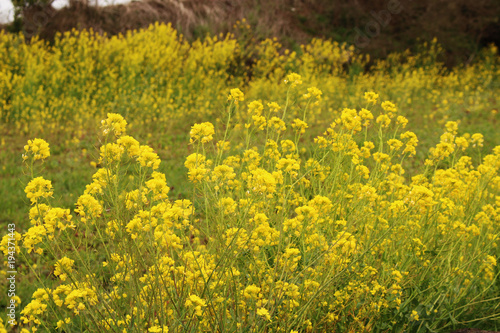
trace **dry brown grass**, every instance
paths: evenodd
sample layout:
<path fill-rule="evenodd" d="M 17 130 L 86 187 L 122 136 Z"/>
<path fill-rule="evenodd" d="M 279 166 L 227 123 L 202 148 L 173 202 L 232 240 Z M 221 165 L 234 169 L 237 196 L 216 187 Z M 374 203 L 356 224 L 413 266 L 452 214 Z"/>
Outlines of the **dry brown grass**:
<path fill-rule="evenodd" d="M 81 2 L 73 2 L 71 6 L 60 10 L 53 13 L 51 9 L 44 9 L 40 7 L 34 7 L 25 11 L 25 24 L 29 26 L 38 26 L 40 37 L 51 40 L 57 31 L 67 31 L 73 29 L 86 29 L 93 28 L 95 32 L 113 34 L 123 33 L 128 30 L 143 28 L 154 22 L 169 22 L 188 38 L 197 37 L 204 32 L 213 33 L 225 33 L 231 31 L 234 23 L 243 18 L 250 18 L 256 34 L 263 38 L 275 36 L 293 36 L 301 40 L 309 37 L 295 23 L 289 0 L 281 0 L 259 3 L 258 1 L 246 0 L 235 2 L 220 0 L 146 0 L 142 1 L 135 1 L 125 5 L 116 5 L 99 8 L 85 5 Z M 43 25 L 39 24 L 35 16 L 43 16 L 43 11 L 49 18 Z"/>

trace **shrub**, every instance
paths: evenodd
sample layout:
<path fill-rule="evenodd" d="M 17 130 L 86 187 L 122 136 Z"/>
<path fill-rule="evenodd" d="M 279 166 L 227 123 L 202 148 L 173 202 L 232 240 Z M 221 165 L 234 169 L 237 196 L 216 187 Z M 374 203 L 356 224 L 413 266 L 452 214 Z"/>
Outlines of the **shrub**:
<path fill-rule="evenodd" d="M 281 331 L 285 332 L 410 331 L 443 330 L 459 323 L 477 321 L 485 326 L 498 319 L 498 239 L 500 215 L 500 145 L 475 166 L 469 154 L 483 143 L 481 134 L 459 136 L 457 122 L 447 122 L 440 140 L 411 178 L 403 167 L 407 160 L 415 159 L 418 136 L 404 129 L 408 121 L 396 105 L 372 92 L 364 94 L 365 108 L 357 109 L 345 108 L 322 135 L 306 141 L 309 118 L 321 104 L 322 92 L 313 86 L 302 93 L 302 77 L 291 73 L 279 87 L 285 92 L 284 103 L 254 101 L 244 106 L 244 95 L 238 88 L 230 91 L 224 125 L 217 128 L 207 122 L 193 125 L 190 133 L 192 153 L 186 157 L 187 178 L 193 184 L 191 198 L 169 199 L 168 179 L 157 170 L 161 160 L 154 150 L 126 134 L 127 122 L 119 114 L 110 114 L 102 123 L 99 168 L 78 200 L 74 215 L 66 209 L 53 206 L 51 182 L 35 175 L 35 160 L 48 158 L 46 142 L 36 138 L 26 148 L 25 161 L 33 177 L 25 190 L 31 202 L 30 217 L 32 227 L 17 238 L 23 258 L 37 275 L 39 288 L 22 311 L 21 324 L 26 330 L 107 331 L 189 332 L 194 331 Z M 45 148 L 42 155 L 34 145 Z"/>

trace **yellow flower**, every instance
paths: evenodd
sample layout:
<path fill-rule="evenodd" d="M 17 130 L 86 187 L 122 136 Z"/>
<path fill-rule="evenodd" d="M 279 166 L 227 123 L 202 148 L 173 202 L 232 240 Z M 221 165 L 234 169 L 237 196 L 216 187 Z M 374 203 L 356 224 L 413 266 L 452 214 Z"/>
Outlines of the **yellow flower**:
<path fill-rule="evenodd" d="M 293 178 L 294 178 L 298 176 L 298 172 L 296 172 L 300 170 L 300 165 L 298 161 L 294 159 L 285 158 L 281 158 L 278 162 L 276 166 L 278 170 L 282 170 Z"/>
<path fill-rule="evenodd" d="M 248 299 L 257 299 L 261 290 L 261 288 L 256 286 L 256 285 L 253 284 L 246 287 L 243 292 L 244 297 Z"/>
<path fill-rule="evenodd" d="M 280 133 L 286 130 L 286 126 L 284 121 L 277 117 L 272 117 L 268 122 L 268 127 L 272 129 L 278 131 L 276 132 Z"/>
<path fill-rule="evenodd" d="M 238 104 L 239 101 L 244 101 L 244 95 L 243 93 L 240 89 L 236 88 L 235 88 L 230 90 L 230 95 L 229 95 L 227 100 L 229 101 L 234 100 L 234 104 Z"/>
<path fill-rule="evenodd" d="M 155 325 L 157 326 L 153 326 L 148 329 L 148 332 L 155 332 L 168 333 L 169 331 L 167 326 L 159 327 L 161 326 Z"/>
<path fill-rule="evenodd" d="M 370 171 L 366 166 L 362 165 L 357 165 L 356 168 L 356 172 L 357 170 L 364 179 L 369 179 Z"/>
<path fill-rule="evenodd" d="M 322 91 L 315 87 L 311 87 L 307 89 L 308 93 L 304 94 L 304 98 L 308 99 L 309 98 L 312 96 L 314 96 L 317 100 L 321 100 Z"/>
<path fill-rule="evenodd" d="M 166 179 L 165 175 L 162 173 L 154 171 L 152 175 L 152 179 L 149 180 L 145 182 L 147 188 L 152 192 L 153 196 L 153 200 L 164 200 L 168 199 L 168 194 L 170 190 L 171 189 L 167 186 Z"/>
<path fill-rule="evenodd" d="M 26 196 L 30 200 L 32 204 L 38 203 L 40 198 L 47 198 L 53 195 L 51 180 L 46 180 L 42 177 L 37 177 L 29 182 L 25 189 Z"/>
<path fill-rule="evenodd" d="M 267 124 L 266 118 L 263 116 L 253 115 L 252 118 L 254 126 L 256 126 L 258 130 L 263 131 L 265 127 Z"/>
<path fill-rule="evenodd" d="M 357 115 L 357 111 L 354 109 L 344 108 L 341 114 L 341 115 L 340 119 L 337 119 L 336 122 L 338 124 L 342 124 L 342 125 L 347 131 L 351 131 L 355 132 L 357 131 L 361 131 L 361 117 Z"/>
<path fill-rule="evenodd" d="M 43 314 L 47 308 L 47 304 L 45 304 L 36 299 L 34 299 L 28 304 L 27 304 L 21 312 L 21 320 L 26 324 L 30 322 L 35 322 L 36 320 L 36 316 Z"/>
<path fill-rule="evenodd" d="M 262 307 L 257 309 L 257 315 L 258 315 L 265 318 L 266 320 L 271 321 L 271 318 L 268 310 Z"/>
<path fill-rule="evenodd" d="M 89 194 L 84 194 L 79 197 L 76 205 L 75 212 L 80 215 L 81 221 L 85 223 L 87 220 L 87 218 L 95 218 L 100 216 L 103 210 L 103 208 L 97 199 Z"/>
<path fill-rule="evenodd" d="M 455 140 L 455 144 L 463 150 L 465 150 L 469 145 L 469 144 L 468 140 L 464 137 L 456 137 Z"/>
<path fill-rule="evenodd" d="M 66 228 L 73 228 L 76 226 L 71 222 L 72 216 L 69 209 L 64 209 L 55 207 L 57 208 L 51 208 L 47 210 L 43 218 L 45 227 L 49 233 L 53 233 L 56 227 L 64 231 Z M 37 207 L 32 207 L 35 208 Z"/>
<path fill-rule="evenodd" d="M 411 156 L 416 154 L 416 149 L 415 149 L 418 143 L 418 139 L 416 135 L 412 132 L 408 131 L 406 132 L 401 134 L 400 137 L 402 139 L 407 139 L 406 145 L 404 151 L 403 149 L 403 154 L 406 153 L 410 153 L 410 157 Z"/>
<path fill-rule="evenodd" d="M 139 155 L 140 150 L 140 146 L 138 141 L 132 137 L 130 136 L 121 136 L 117 141 L 117 143 L 125 149 L 130 157 L 133 158 Z"/>
<path fill-rule="evenodd" d="M 298 119 L 294 119 L 292 126 L 292 128 L 294 128 L 298 134 L 304 134 L 306 129 L 308 128 L 308 124 L 300 119 L 296 118 Z"/>
<path fill-rule="evenodd" d="M 405 128 L 408 122 L 408 119 L 403 116 L 398 116 L 397 119 L 396 123 L 399 125 L 399 124 L 403 127 L 401 128 Z"/>
<path fill-rule="evenodd" d="M 269 107 L 271 112 L 277 113 L 281 108 L 281 106 L 275 102 L 269 102 L 271 103 L 267 103 L 268 108 Z"/>
<path fill-rule="evenodd" d="M 417 311 L 413 310 L 410 316 L 410 320 L 413 321 L 417 321 L 419 320 L 419 316 Z"/>
<path fill-rule="evenodd" d="M 366 127 L 368 127 L 370 124 L 370 120 L 372 120 L 374 118 L 372 113 L 368 110 L 363 108 L 360 112 L 359 110 L 359 115 L 364 121 L 362 125 Z"/>
<path fill-rule="evenodd" d="M 364 98 L 367 102 L 372 104 L 376 104 L 379 97 L 379 95 L 373 92 L 365 92 L 364 97 Z"/>
<path fill-rule="evenodd" d="M 203 308 L 206 307 L 206 301 L 205 301 L 196 295 L 190 295 L 186 301 L 185 302 L 185 306 L 189 308 L 192 308 L 197 316 L 201 316 L 203 313 Z"/>
<path fill-rule="evenodd" d="M 23 235 L 23 246 L 27 249 L 29 254 L 30 252 L 34 250 L 38 253 L 43 250 L 34 248 L 34 245 L 41 243 L 43 240 L 42 236 L 46 236 L 47 235 L 47 231 L 44 226 L 40 225 L 41 226 L 36 226 L 29 228 L 27 232 Z"/>
<path fill-rule="evenodd" d="M 445 125 L 446 131 L 454 135 L 456 135 L 458 130 L 458 123 L 454 121 L 448 121 Z"/>
<path fill-rule="evenodd" d="M 188 167 L 188 176 L 190 181 L 195 182 L 199 182 L 205 178 L 209 171 L 206 167 L 207 163 L 205 156 L 200 154 L 194 153 L 187 157 L 184 164 L 187 169 Z"/>
<path fill-rule="evenodd" d="M 213 124 L 209 122 L 203 122 L 205 123 L 197 124 L 193 125 L 190 132 L 190 138 L 191 136 L 190 143 L 192 144 L 198 141 L 200 141 L 202 144 L 210 142 L 213 138 L 213 136 L 215 133 Z"/>
<path fill-rule="evenodd" d="M 223 164 L 214 168 L 214 169 L 212 173 L 212 180 L 216 182 L 227 182 L 233 180 L 236 176 L 236 175 L 233 168 L 227 165 Z M 218 184 L 221 185 L 223 184 Z"/>
<path fill-rule="evenodd" d="M 396 270 L 394 270 L 392 271 L 392 275 L 393 275 L 395 280 L 398 282 L 400 282 L 401 281 L 403 277 L 400 271 Z"/>
<path fill-rule="evenodd" d="M 222 197 L 224 198 L 220 198 L 217 205 L 224 213 L 225 214 L 230 214 L 234 213 L 237 207 L 237 205 L 236 203 L 232 198 L 228 197 Z"/>
<path fill-rule="evenodd" d="M 60 277 L 61 281 L 65 281 L 67 277 L 67 273 L 71 273 L 73 270 L 72 265 L 73 267 L 74 262 L 75 261 L 66 257 L 62 257 L 55 265 L 55 268 L 54 275 Z"/>
<path fill-rule="evenodd" d="M 376 122 L 377 123 L 381 123 L 384 128 L 388 127 L 391 121 L 390 117 L 384 114 L 377 117 Z"/>
<path fill-rule="evenodd" d="M 116 113 L 108 113 L 106 119 L 101 121 L 102 128 L 103 130 L 103 134 L 106 135 L 111 132 L 113 132 L 115 136 L 119 136 L 123 133 L 125 132 L 127 124 L 126 120 L 120 115 Z"/>
<path fill-rule="evenodd" d="M 161 161 L 159 157 L 154 151 L 151 147 L 144 145 L 140 147 L 140 151 L 137 160 L 141 166 L 150 168 L 154 170 L 158 169 L 159 165 L 160 165 Z"/>
<path fill-rule="evenodd" d="M 396 107 L 393 103 L 389 101 L 386 101 L 381 104 L 381 105 L 384 110 L 390 114 L 398 112 Z"/>
<path fill-rule="evenodd" d="M 109 143 L 105 145 L 100 147 L 100 153 L 99 164 L 104 163 L 107 165 L 115 164 L 119 162 L 120 162 L 122 155 L 124 151 L 124 147 L 119 145 L 120 144 L 113 143 Z"/>
<path fill-rule="evenodd" d="M 216 145 L 218 151 L 219 150 L 226 151 L 230 149 L 230 142 L 221 140 L 219 141 L 218 141 Z"/>
<path fill-rule="evenodd" d="M 287 84 L 290 83 L 292 88 L 296 87 L 298 85 L 302 84 L 302 78 L 299 74 L 295 73 L 292 73 L 288 75 L 284 82 Z"/>
<path fill-rule="evenodd" d="M 186 158 L 185 164 L 184 164 L 186 168 L 191 169 L 196 167 L 205 166 L 205 156 L 201 155 L 202 154 L 193 153 Z"/>
<path fill-rule="evenodd" d="M 261 115 L 264 108 L 264 107 L 260 101 L 252 101 L 252 102 L 248 104 L 248 113 L 252 115 L 260 116 Z"/>
<path fill-rule="evenodd" d="M 19 232 L 15 231 L 13 239 L 10 234 L 5 234 L 2 238 L 0 242 L 0 252 L 2 252 L 6 258 L 7 258 L 9 254 L 9 250 L 12 250 L 12 243 L 14 243 L 16 253 L 19 253 L 20 249 L 18 243 L 21 240 L 22 236 Z"/>
<path fill-rule="evenodd" d="M 23 160 L 27 159 L 29 154 L 33 155 L 34 160 L 39 160 L 39 159 L 43 160 L 46 158 L 50 156 L 50 150 L 49 145 L 45 140 L 36 138 L 33 140 L 28 140 L 28 144 L 24 146 L 24 150 L 26 151 L 26 154 L 23 154 Z"/>
<path fill-rule="evenodd" d="M 471 140 L 472 138 L 471 143 L 473 148 L 478 147 L 483 147 L 484 139 L 483 140 L 483 135 L 479 133 L 476 133 L 472 135 Z"/>
<path fill-rule="evenodd" d="M 396 151 L 400 149 L 403 145 L 403 143 L 399 140 L 395 139 L 391 139 L 387 141 L 388 145 L 390 146 L 390 150 L 396 150 Z"/>
<path fill-rule="evenodd" d="M 248 179 L 248 185 L 251 190 L 256 193 L 261 194 L 267 194 L 268 197 L 272 197 L 272 194 L 276 191 L 276 187 L 277 183 L 276 178 L 270 173 L 263 169 L 259 168 L 252 171 Z"/>

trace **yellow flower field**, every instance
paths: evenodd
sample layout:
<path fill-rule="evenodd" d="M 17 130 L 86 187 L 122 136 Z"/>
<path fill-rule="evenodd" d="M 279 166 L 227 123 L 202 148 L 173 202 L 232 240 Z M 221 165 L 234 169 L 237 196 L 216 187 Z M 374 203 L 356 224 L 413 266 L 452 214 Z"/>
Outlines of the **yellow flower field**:
<path fill-rule="evenodd" d="M 449 70 L 440 63 L 438 42 L 422 45 L 421 52 L 395 54 L 365 70 L 368 59 L 348 47 L 330 41 L 316 40 L 296 51 L 282 50 L 277 41 L 267 40 L 251 46 L 232 36 L 220 36 L 190 43 L 169 26 L 159 25 L 118 37 L 105 37 L 86 32 L 67 34 L 52 45 L 36 40 L 27 45 L 20 37 L 0 33 L 0 90 L 2 149 L 11 146 L 22 170 L 1 174 L 5 179 L 18 178 L 24 183 L 24 213 L 4 216 L 17 225 L 0 243 L 6 264 L 14 244 L 19 283 L 16 326 L 1 314 L 0 332 L 445 332 L 464 327 L 500 330 L 500 249 L 500 138 L 497 129 L 500 59 L 494 46 L 483 51 L 475 63 Z M 68 193 L 71 184 L 68 168 L 86 183 L 75 193 Z M 1 268 L 0 274 L 5 282 L 8 269 Z"/>

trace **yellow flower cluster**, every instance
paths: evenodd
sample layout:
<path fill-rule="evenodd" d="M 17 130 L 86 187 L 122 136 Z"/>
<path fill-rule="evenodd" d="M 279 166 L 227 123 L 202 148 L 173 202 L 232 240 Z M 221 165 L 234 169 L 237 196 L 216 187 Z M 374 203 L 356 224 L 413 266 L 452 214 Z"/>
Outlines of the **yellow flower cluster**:
<path fill-rule="evenodd" d="M 363 68 L 369 60 L 366 56 L 355 53 L 353 47 L 327 40 L 315 39 L 301 47 L 300 52 L 286 50 L 275 40 L 267 40 L 249 45 L 231 35 L 210 37 L 189 43 L 169 25 L 153 24 L 149 28 L 110 38 L 92 32 L 78 31 L 57 37 L 57 42 L 47 44 L 40 40 L 34 40 L 25 45 L 21 36 L 4 33 L 0 35 L 0 48 L 5 49 L 6 54 L 0 63 L 0 91 L 1 119 L 8 124 L 9 135 L 20 133 L 40 134 L 48 132 L 64 133 L 72 140 L 81 140 L 87 130 L 98 120 L 109 115 L 102 123 L 101 131 L 123 136 L 126 123 L 116 111 L 117 106 L 125 106 L 120 112 L 140 128 L 157 130 L 174 129 L 184 124 L 218 117 L 219 106 L 228 99 L 240 104 L 247 97 L 254 99 L 271 99 L 281 93 L 280 83 L 286 80 L 288 88 L 306 84 L 310 86 L 303 95 L 308 100 L 315 98 L 329 101 L 323 105 L 311 103 L 309 123 L 335 119 L 345 107 L 357 105 L 374 105 L 380 100 L 391 98 L 392 102 L 409 115 L 431 129 L 453 118 L 465 118 L 468 113 L 474 116 L 485 110 L 494 118 L 499 106 L 493 90 L 498 74 L 498 50 L 494 47 L 484 49 L 478 61 L 453 71 L 445 71 L 442 64 L 436 61 L 441 50 L 435 41 L 424 45 L 418 54 L 404 53 L 392 55 L 371 68 L 369 74 L 346 69 Z M 387 104 L 387 114 L 378 120 L 384 125 L 389 121 L 385 116 L 396 115 L 397 110 Z M 251 65 L 240 59 L 245 59 L 242 49 L 253 55 Z M 244 94 L 236 86 L 247 86 Z M 230 91 L 226 97 L 220 91 Z M 259 128 L 264 122 L 258 119 Z M 286 112 L 294 112 L 292 106 Z"/>
<path fill-rule="evenodd" d="M 33 155 L 33 159 L 35 160 L 39 160 L 39 159 L 43 160 L 50 156 L 50 151 L 49 144 L 45 141 L 42 139 L 38 139 L 36 138 L 32 140 L 28 140 L 28 144 L 24 146 L 25 154 L 23 154 L 23 160 L 27 160 L 29 157 L 29 155 Z"/>
<path fill-rule="evenodd" d="M 42 177 L 36 177 L 28 183 L 25 189 L 26 196 L 30 200 L 32 204 L 38 204 L 42 199 L 46 199 L 52 196 L 53 190 L 52 184 L 50 180 L 47 180 Z"/>
<path fill-rule="evenodd" d="M 197 124 L 193 125 L 190 132 L 190 138 L 191 136 L 190 143 L 193 143 L 192 144 L 198 141 L 199 141 L 203 144 L 207 143 L 211 141 L 212 141 L 214 133 L 214 125 L 208 122 L 204 122 L 206 123 Z"/>
<path fill-rule="evenodd" d="M 109 39 L 83 32 L 56 41 L 49 51 L 35 40 L 26 50 L 37 47 L 51 59 L 54 67 L 77 68 L 80 81 L 97 73 L 103 77 L 99 88 L 83 90 L 66 76 L 45 77 L 43 71 L 30 74 L 46 84 L 51 96 L 57 95 L 60 79 L 75 93 L 48 103 L 43 92 L 10 98 L 1 119 L 25 119 L 29 129 L 44 128 L 47 111 L 40 106 L 59 104 L 59 109 L 78 107 L 73 119 L 64 113 L 52 112 L 51 124 L 86 124 L 107 113 L 100 126 L 105 140 L 99 147 L 97 169 L 75 204 L 74 215 L 67 209 L 52 207 L 52 182 L 35 176 L 24 189 L 31 204 L 29 230 L 15 236 L 15 246 L 30 263 L 35 257 L 44 270 L 59 278 L 37 290 L 22 311 L 21 330 L 152 332 L 271 331 L 275 332 L 374 331 L 418 330 L 418 324 L 435 331 L 450 324 L 450 309 L 465 306 L 492 319 L 497 313 L 495 280 L 498 276 L 500 147 L 476 161 L 474 151 L 490 139 L 479 134 L 461 133 L 461 123 L 449 121 L 449 99 L 475 109 L 492 97 L 486 91 L 474 101 L 452 89 L 440 91 L 440 84 L 456 87 L 463 85 L 460 74 L 444 75 L 433 62 L 422 70 L 416 67 L 428 60 L 403 55 L 401 74 L 389 79 L 385 68 L 391 60 L 378 64 L 371 75 L 348 78 L 341 68 L 348 63 L 363 64 L 350 48 L 318 39 L 303 47 L 302 54 L 279 52 L 279 44 L 271 40 L 256 45 L 255 80 L 246 86 L 252 102 L 242 106 L 245 96 L 238 88 L 228 89 L 228 84 L 245 84 L 230 76 L 225 65 L 237 66 L 239 48 L 234 38 L 212 37 L 190 44 L 182 40 L 169 26 L 157 25 L 147 30 Z M 185 156 L 187 192 L 172 200 L 159 155 L 163 154 L 127 135 L 127 122 L 121 115 L 108 112 L 125 101 L 129 103 L 131 124 L 142 129 L 166 124 L 177 115 L 191 121 L 189 152 Z M 409 108 L 414 91 L 422 91 L 438 110 L 423 124 L 439 123 L 445 130 L 423 166 L 417 155 L 420 133 L 404 129 L 412 124 Z M 42 160 L 50 155 L 47 143 L 39 138 L 27 143 L 26 154 Z M 213 106 L 227 102 L 227 120 L 213 119 Z M 93 101 L 80 105 L 74 97 L 90 91 Z M 32 105 L 34 112 L 14 115 L 23 103 Z M 479 85 L 467 68 L 463 69 L 472 88 Z M 67 59 L 57 50 L 67 50 L 81 56 Z M 486 77 L 492 77 L 480 64 L 473 68 Z M 0 33 L 0 45 L 7 45 L 11 38 Z M 0 249 L 8 253 L 9 242 L 4 236 Z M 34 63 L 38 56 L 25 50 L 23 54 Z M 296 63 L 301 67 L 296 73 L 286 74 Z M 163 71 L 167 77 L 150 74 Z M 147 89 L 137 89 L 145 80 Z M 98 60 L 85 56 L 90 51 Z M 356 81 L 355 89 L 346 82 Z"/>
<path fill-rule="evenodd" d="M 237 102 L 244 101 L 244 95 L 242 91 L 238 88 L 231 89 L 231 90 L 227 100 L 230 101 L 234 101 L 235 105 L 239 103 Z"/>
<path fill-rule="evenodd" d="M 115 113 L 108 113 L 106 119 L 101 121 L 101 123 L 104 136 L 105 135 L 112 132 L 115 136 L 121 136 L 124 132 L 125 134 L 125 129 L 127 124 L 126 120 L 120 115 Z"/>
<path fill-rule="evenodd" d="M 58 261 L 55 265 L 54 275 L 58 276 L 61 280 L 61 281 L 65 281 L 67 278 L 67 274 L 72 272 L 73 270 L 72 265 L 73 267 L 74 262 L 75 261 L 66 257 L 64 257 Z"/>
<path fill-rule="evenodd" d="M 206 306 L 206 302 L 202 299 L 199 297 L 195 295 L 190 295 L 188 299 L 186 300 L 185 305 L 186 307 L 194 309 L 193 310 L 195 315 L 200 316 L 204 315 L 203 314 L 203 310 Z"/>
<path fill-rule="evenodd" d="M 376 104 L 378 100 L 379 97 L 380 96 L 372 91 L 370 92 L 365 92 L 364 97 L 364 98 L 368 103 L 372 104 Z"/>
<path fill-rule="evenodd" d="M 300 75 L 296 73 L 291 73 L 290 75 L 289 73 L 284 81 L 284 82 L 288 84 L 289 83 L 292 88 L 296 87 L 298 85 L 303 84 L 301 75 Z"/>

